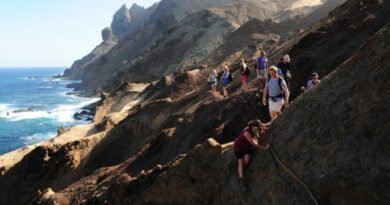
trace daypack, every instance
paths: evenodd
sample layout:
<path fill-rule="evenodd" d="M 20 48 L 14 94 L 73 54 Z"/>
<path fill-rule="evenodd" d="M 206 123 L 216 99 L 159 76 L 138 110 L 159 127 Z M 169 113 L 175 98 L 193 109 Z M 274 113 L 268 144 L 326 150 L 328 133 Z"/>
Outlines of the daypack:
<path fill-rule="evenodd" d="M 279 68 L 278 69 L 278 75 L 283 78 L 285 77 L 283 74 L 282 70 Z"/>
<path fill-rule="evenodd" d="M 281 91 L 281 94 L 278 96 L 274 96 L 270 97 L 269 95 L 269 91 L 268 93 L 268 97 L 269 97 L 274 101 L 276 101 L 272 98 L 276 98 L 283 97 L 284 99 L 285 95 L 282 87 L 282 82 L 283 78 L 282 77 L 278 77 L 278 84 Z M 270 79 L 271 81 L 271 77 L 268 77 L 267 80 L 267 84 L 268 86 Z"/>

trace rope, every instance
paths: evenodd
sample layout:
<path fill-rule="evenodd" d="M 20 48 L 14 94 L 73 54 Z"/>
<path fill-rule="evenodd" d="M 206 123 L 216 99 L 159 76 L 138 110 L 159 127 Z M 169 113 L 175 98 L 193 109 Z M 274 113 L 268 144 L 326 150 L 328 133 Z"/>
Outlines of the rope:
<path fill-rule="evenodd" d="M 270 145 L 269 149 L 275 160 L 284 170 L 298 182 L 303 186 L 308 194 L 309 194 L 315 205 L 317 205 L 319 204 L 315 198 L 313 194 L 305 183 L 300 179 L 282 162 L 273 149 L 270 143 L 270 141 L 268 137 L 268 135 L 266 135 L 267 140 Z"/>

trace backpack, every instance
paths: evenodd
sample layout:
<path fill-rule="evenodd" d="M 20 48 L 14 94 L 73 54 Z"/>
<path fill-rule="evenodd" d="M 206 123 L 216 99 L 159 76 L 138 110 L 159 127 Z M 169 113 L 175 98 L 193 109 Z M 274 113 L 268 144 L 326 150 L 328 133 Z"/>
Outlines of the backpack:
<path fill-rule="evenodd" d="M 279 67 L 278 69 L 278 75 L 283 78 L 285 77 L 281 69 Z"/>
<path fill-rule="evenodd" d="M 279 96 L 274 96 L 270 98 L 283 97 L 284 99 L 285 95 L 285 94 L 282 87 L 282 82 L 283 78 L 282 77 L 278 77 L 278 84 L 281 91 L 281 95 Z M 271 77 L 268 77 L 267 80 L 267 84 L 268 86 L 270 79 L 271 81 Z M 268 93 L 268 97 L 270 97 L 269 95 L 269 91 Z"/>
<path fill-rule="evenodd" d="M 245 71 L 245 75 L 249 76 L 250 74 L 250 70 L 248 66 Z"/>

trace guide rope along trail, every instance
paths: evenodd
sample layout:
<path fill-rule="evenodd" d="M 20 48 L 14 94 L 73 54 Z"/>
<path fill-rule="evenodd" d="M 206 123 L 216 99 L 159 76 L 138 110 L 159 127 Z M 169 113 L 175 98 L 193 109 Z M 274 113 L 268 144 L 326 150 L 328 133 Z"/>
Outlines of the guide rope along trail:
<path fill-rule="evenodd" d="M 273 149 L 270 142 L 268 135 L 265 135 L 266 137 L 267 142 L 270 144 L 269 150 L 273 156 L 273 157 L 278 164 L 294 179 L 303 186 L 306 191 L 310 196 L 313 201 L 314 204 L 317 205 L 319 204 L 317 200 L 315 198 L 313 194 L 305 183 L 290 170 L 280 159 Z"/>

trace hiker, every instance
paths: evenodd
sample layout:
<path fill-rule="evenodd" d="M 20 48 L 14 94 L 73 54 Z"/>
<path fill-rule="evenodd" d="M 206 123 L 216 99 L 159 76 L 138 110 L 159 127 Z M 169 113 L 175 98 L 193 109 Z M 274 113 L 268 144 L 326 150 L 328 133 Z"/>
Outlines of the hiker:
<path fill-rule="evenodd" d="M 244 179 L 244 167 L 249 164 L 252 155 L 255 149 L 259 149 L 266 150 L 269 148 L 269 144 L 265 145 L 259 144 L 258 139 L 261 135 L 265 135 L 265 129 L 267 129 L 266 125 L 262 124 L 260 120 L 249 121 L 248 125 L 235 140 L 234 143 L 233 148 L 238 161 L 238 167 L 237 169 L 241 187 L 247 190 L 247 185 Z"/>
<path fill-rule="evenodd" d="M 281 70 L 281 74 L 278 74 L 282 77 L 283 77 L 288 87 L 290 87 L 291 73 L 291 60 L 289 55 L 284 55 L 281 60 L 279 64 L 276 66 Z"/>
<path fill-rule="evenodd" d="M 267 79 L 266 84 L 263 95 L 263 105 L 265 106 L 267 102 L 266 100 L 268 97 L 269 110 L 271 117 L 271 121 L 275 120 L 277 116 L 281 111 L 283 107 L 283 106 L 287 107 L 289 103 L 289 91 L 287 86 L 286 83 L 283 78 L 279 77 L 278 72 L 278 68 L 274 66 L 270 66 L 269 71 L 270 77 Z"/>
<path fill-rule="evenodd" d="M 228 85 L 231 83 L 232 79 L 231 73 L 229 72 L 229 68 L 226 66 L 224 66 L 224 72 L 221 78 L 223 89 L 223 94 L 224 98 L 228 98 L 228 94 L 227 89 Z"/>
<path fill-rule="evenodd" d="M 218 75 L 216 69 L 213 69 L 211 73 L 210 74 L 209 78 L 209 82 L 211 86 L 213 92 L 216 92 L 217 80 Z"/>
<path fill-rule="evenodd" d="M 260 52 L 260 56 L 257 60 L 257 77 L 259 81 L 260 87 L 260 89 L 264 89 L 265 85 L 265 79 L 267 78 L 268 62 L 268 58 L 266 56 L 265 50 Z"/>
<path fill-rule="evenodd" d="M 247 91 L 247 84 L 248 76 L 250 75 L 250 71 L 248 65 L 246 64 L 244 59 L 242 57 L 241 62 L 241 75 L 242 89 L 243 93 L 245 91 Z"/>
<path fill-rule="evenodd" d="M 303 91 L 301 92 L 304 92 L 313 88 L 318 85 L 321 81 L 320 79 L 319 81 L 319 75 L 316 73 L 312 73 L 311 78 L 312 76 L 312 79 L 308 81 L 306 87 L 302 86 L 301 90 Z"/>

